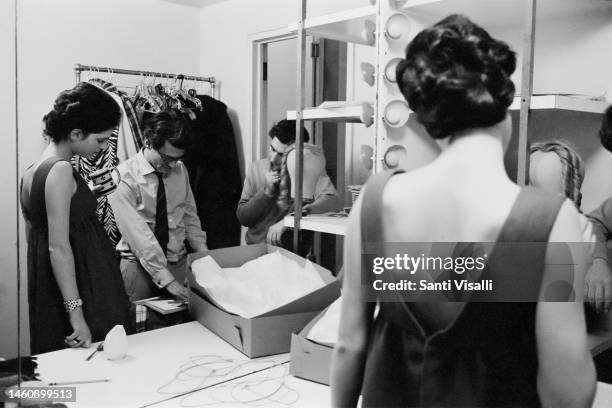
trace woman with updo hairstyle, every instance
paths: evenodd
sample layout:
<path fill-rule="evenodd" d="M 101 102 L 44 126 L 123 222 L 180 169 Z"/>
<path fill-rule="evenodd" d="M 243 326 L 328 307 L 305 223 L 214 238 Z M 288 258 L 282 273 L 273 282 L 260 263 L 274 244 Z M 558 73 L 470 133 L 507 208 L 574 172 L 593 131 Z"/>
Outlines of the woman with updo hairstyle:
<path fill-rule="evenodd" d="M 587 345 L 583 303 L 570 300 L 581 295 L 592 235 L 587 222 L 581 219 L 573 203 L 565 197 L 515 185 L 504 169 L 504 153 L 511 135 L 511 120 L 508 110 L 516 91 L 511 76 L 516 67 L 516 54 L 504 43 L 491 37 L 487 32 L 464 16 L 452 15 L 419 33 L 406 48 L 406 57 L 397 67 L 398 86 L 429 136 L 440 141 L 442 152 L 433 162 L 410 172 L 392 171 L 378 173 L 368 180 L 351 212 L 345 240 L 343 287 L 339 336 L 332 356 L 331 385 L 333 407 L 356 406 L 362 392 L 362 407 L 589 407 L 595 390 L 595 373 Z M 560 262 L 551 242 L 584 243 L 571 250 L 574 288 L 554 275 L 552 265 Z M 447 253 L 451 260 L 469 259 L 483 266 L 461 271 L 458 263 L 446 268 L 406 266 L 403 256 L 423 259 Z M 475 283 L 492 282 L 493 287 L 470 291 L 454 285 L 465 281 Z M 421 286 L 421 278 L 426 284 L 439 283 L 440 288 L 427 290 Z M 451 289 L 441 289 L 443 282 L 448 282 Z M 412 290 L 406 282 L 414 282 Z"/>
<path fill-rule="evenodd" d="M 122 324 L 130 333 L 131 325 L 128 315 L 128 302 L 116 256 L 106 234 L 95 213 L 97 202 L 95 194 L 71 166 L 70 159 L 75 155 L 87 157 L 95 154 L 106 146 L 112 131 L 119 123 L 121 110 L 109 94 L 93 85 L 79 82 L 74 88 L 61 92 L 55 101 L 53 109 L 43 117 L 44 131 L 48 143 L 39 160 L 25 171 L 21 180 L 20 195 L 22 210 L 27 226 L 28 297 L 30 325 L 31 353 L 37 354 L 68 347 L 89 347 L 92 341 L 100 341 L 115 324 Z"/>

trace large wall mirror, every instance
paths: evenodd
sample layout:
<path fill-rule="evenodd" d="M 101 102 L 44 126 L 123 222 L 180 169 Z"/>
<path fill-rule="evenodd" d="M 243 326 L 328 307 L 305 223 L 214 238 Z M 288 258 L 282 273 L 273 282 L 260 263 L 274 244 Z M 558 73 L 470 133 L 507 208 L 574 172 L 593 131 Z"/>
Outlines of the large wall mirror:
<path fill-rule="evenodd" d="M 131 95 L 140 88 L 160 84 L 168 89 L 176 85 L 179 73 L 207 76 L 216 71 L 224 87 L 213 87 L 210 81 L 182 79 L 181 85 L 195 90 L 197 94 L 215 95 L 240 113 L 231 118 L 237 136 L 242 176 L 251 160 L 266 156 L 268 128 L 294 107 L 296 89 L 285 89 L 294 82 L 294 59 L 286 66 L 287 56 L 296 57 L 295 40 L 288 39 L 270 43 L 267 51 L 268 73 L 276 76 L 268 84 L 264 123 L 266 128 L 257 140 L 250 132 L 252 102 L 249 98 L 249 72 L 248 39 L 255 33 L 283 31 L 296 15 L 297 2 L 278 2 L 279 8 L 264 19 L 257 17 L 258 7 L 247 1 L 193 0 L 0 0 L 0 27 L 6 27 L 0 39 L 0 80 L 1 134 L 4 142 L 0 150 L 0 186 L 2 193 L 0 206 L 0 359 L 31 355 L 28 297 L 27 246 L 25 222 L 19 207 L 19 180 L 29 166 L 38 161 L 46 145 L 41 118 L 52 109 L 54 100 L 60 91 L 73 87 L 77 82 L 97 78 Z M 612 2 L 597 0 L 580 9 L 579 2 L 542 0 L 546 17 L 537 20 L 533 93 L 548 105 L 532 111 L 528 135 L 530 143 L 560 140 L 573 147 L 582 158 L 585 174 L 582 190 L 581 210 L 586 214 L 612 195 L 612 154 L 602 147 L 597 136 L 605 106 L 612 101 L 612 55 L 609 51 L 612 37 Z M 309 82 L 310 106 L 327 101 L 371 101 L 377 98 L 376 90 L 363 81 L 362 62 L 377 63 L 376 49 L 319 38 L 321 61 L 309 74 L 318 77 Z M 350 204 L 351 195 L 348 186 L 363 183 L 372 173 L 372 147 L 376 138 L 375 127 L 330 123 L 311 125 L 307 127 L 315 136 L 315 142 L 328 152 L 328 172 L 345 204 Z M 435 157 L 431 141 L 416 146 L 414 135 L 401 129 L 408 137 L 391 142 L 405 148 L 411 169 L 424 165 Z M 521 26 L 507 26 L 507 15 L 498 12 L 499 25 L 486 27 L 521 53 L 523 39 Z M 334 268 L 342 261 L 332 249 L 341 248 L 341 238 L 318 241 L 319 249 L 332 248 L 331 255 L 319 257 Z M 321 9 L 331 9 L 340 3 L 353 7 L 356 0 L 332 2 L 311 0 Z M 506 163 L 511 177 L 516 179 L 517 153 L 515 146 Z M 121 73 L 119 69 L 170 74 L 159 77 Z M 515 142 L 519 126 L 519 115 L 515 105 L 512 113 Z M 430 24 L 430 12 L 412 16 L 418 22 Z M 191 5 L 214 4 L 209 14 Z M 517 92 L 520 88 L 520 56 L 516 75 Z M 76 63 L 93 67 L 76 72 Z M 437 2 L 425 1 L 421 7 L 436 7 Z M 415 118 L 411 117 L 406 127 L 416 127 Z M 491 9 L 482 7 L 482 13 L 490 14 Z M 238 3 L 243 9 L 237 18 Z M 470 8 L 475 1 L 464 1 Z"/>

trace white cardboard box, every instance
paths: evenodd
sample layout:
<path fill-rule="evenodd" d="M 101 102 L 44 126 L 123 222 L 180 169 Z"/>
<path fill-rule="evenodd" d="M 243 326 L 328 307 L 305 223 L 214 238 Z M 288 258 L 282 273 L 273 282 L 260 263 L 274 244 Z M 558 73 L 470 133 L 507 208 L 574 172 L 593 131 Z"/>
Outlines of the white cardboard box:
<path fill-rule="evenodd" d="M 256 317 L 246 318 L 227 312 L 214 304 L 204 288 L 195 281 L 191 268 L 192 262 L 209 254 L 222 268 L 242 266 L 245 262 L 266 254 L 281 251 L 284 255 L 302 262 L 306 260 L 284 249 L 265 244 L 252 245 L 218 249 L 203 253 L 190 254 L 188 262 L 190 266 L 188 277 L 190 288 L 189 308 L 192 315 L 196 320 L 250 358 L 289 352 L 292 333 L 300 330 L 318 314 L 340 296 L 340 282 L 331 276 L 328 270 L 318 265 L 313 265 L 327 284 L 323 287 L 292 302 Z"/>

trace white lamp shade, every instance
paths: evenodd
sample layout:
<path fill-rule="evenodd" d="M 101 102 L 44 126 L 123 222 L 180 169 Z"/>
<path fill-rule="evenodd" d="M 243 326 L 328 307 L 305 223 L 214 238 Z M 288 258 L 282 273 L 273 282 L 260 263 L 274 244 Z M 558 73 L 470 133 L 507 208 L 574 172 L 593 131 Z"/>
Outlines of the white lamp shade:
<path fill-rule="evenodd" d="M 321 149 L 316 146 L 309 144 L 305 144 L 303 152 L 303 175 L 302 198 L 304 200 L 313 200 L 315 196 L 316 185 L 321 176 L 325 175 L 325 167 L 326 163 L 324 155 Z M 295 175 L 296 153 L 295 149 L 290 151 L 287 160 L 287 168 L 291 181 L 291 197 L 295 199 L 295 193 L 296 179 Z"/>
<path fill-rule="evenodd" d="M 105 338 L 104 343 L 104 352 L 106 356 L 109 360 L 117 360 L 121 359 L 125 357 L 127 353 L 128 344 L 127 337 L 126 333 L 122 325 L 115 325 L 108 333 Z"/>

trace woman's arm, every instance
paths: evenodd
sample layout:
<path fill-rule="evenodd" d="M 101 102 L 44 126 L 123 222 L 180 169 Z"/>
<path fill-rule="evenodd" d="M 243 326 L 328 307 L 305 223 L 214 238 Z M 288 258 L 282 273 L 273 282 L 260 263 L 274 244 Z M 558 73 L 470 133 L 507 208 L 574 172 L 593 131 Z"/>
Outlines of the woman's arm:
<path fill-rule="evenodd" d="M 76 299 L 80 298 L 76 281 L 74 259 L 72 250 L 69 240 L 70 202 L 76 188 L 76 184 L 73 177 L 71 165 L 67 162 L 61 161 L 54 165 L 50 171 L 45 185 L 45 196 L 48 222 L 49 240 L 49 253 L 54 276 L 64 300 Z M 91 334 L 85 321 L 81 306 L 68 313 L 74 332 L 64 340 L 70 347 L 89 346 L 91 342 Z"/>
<path fill-rule="evenodd" d="M 549 242 L 566 242 L 571 248 L 572 258 L 575 264 L 574 271 L 574 288 L 577 300 L 573 302 L 538 302 L 536 316 L 536 335 L 538 355 L 538 391 L 542 406 L 559 408 L 568 407 L 590 407 L 594 397 L 596 378 L 593 362 L 586 343 L 586 329 L 582 296 L 585 275 L 590 263 L 589 245 L 593 240 L 592 236 L 584 238 L 585 229 L 577 211 L 570 201 L 566 200 L 561 209 L 551 232 Z M 546 282 L 556 281 L 555 273 L 559 273 L 553 264 L 558 263 L 550 246 L 546 256 L 546 263 L 540 296 L 542 300 L 547 287 Z"/>
<path fill-rule="evenodd" d="M 332 357 L 331 376 L 332 407 L 353 407 L 357 405 L 362 385 L 370 328 L 372 323 L 374 304 L 366 302 L 361 287 L 361 236 L 360 225 L 361 199 L 358 199 L 351 213 L 345 241 L 344 258 L 344 272 L 341 311 L 338 342 L 335 346 Z M 360 197 L 364 196 L 363 191 Z"/>

